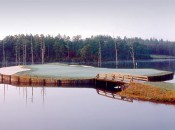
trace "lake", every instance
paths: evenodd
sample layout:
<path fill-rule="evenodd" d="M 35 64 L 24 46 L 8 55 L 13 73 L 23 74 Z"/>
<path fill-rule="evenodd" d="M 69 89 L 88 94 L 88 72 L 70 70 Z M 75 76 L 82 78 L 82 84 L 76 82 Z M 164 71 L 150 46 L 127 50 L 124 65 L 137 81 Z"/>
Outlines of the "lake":
<path fill-rule="evenodd" d="M 70 129 L 77 130 L 108 130 L 106 129 L 114 130 L 118 129 L 123 130 L 146 130 L 150 129 L 167 130 L 174 130 L 175 126 L 174 122 L 175 118 L 175 106 L 171 105 L 157 104 L 148 102 L 144 102 L 136 101 L 130 102 L 114 99 L 99 95 L 95 89 L 91 88 L 72 88 L 50 87 L 17 87 L 9 85 L 5 85 L 1 84 L 0 89 L 0 113 L 1 117 L 0 120 L 0 129 L 3 130 L 59 130 L 57 129 L 66 130 Z"/>
<path fill-rule="evenodd" d="M 136 60 L 137 66 L 137 68 L 150 68 L 163 70 L 172 71 L 174 72 L 175 68 L 175 59 L 155 59 L 151 60 Z M 118 64 L 118 68 L 133 68 L 133 64 L 132 61 L 119 61 Z M 116 68 L 116 63 L 114 62 L 103 62 L 102 65 L 102 67 L 109 68 Z"/>
<path fill-rule="evenodd" d="M 135 130 L 174 130 L 175 126 L 175 105 L 157 104 L 155 103 L 138 101 L 134 100 L 133 102 L 121 100 L 116 99 L 98 94 L 98 90 L 94 88 L 89 87 L 85 88 L 77 87 L 40 87 L 42 86 L 34 87 L 20 87 L 9 85 L 0 84 L 0 130 L 67 130 L 71 129 L 74 130 Z M 158 60 L 156 61 L 142 61 L 138 62 L 138 67 L 142 68 L 144 64 L 147 68 L 154 68 L 174 71 L 175 60 Z M 105 65 L 113 66 L 112 64 L 106 63 Z M 130 64 L 126 62 L 127 63 L 118 63 L 121 64 Z M 170 81 L 175 83 L 175 80 Z"/>

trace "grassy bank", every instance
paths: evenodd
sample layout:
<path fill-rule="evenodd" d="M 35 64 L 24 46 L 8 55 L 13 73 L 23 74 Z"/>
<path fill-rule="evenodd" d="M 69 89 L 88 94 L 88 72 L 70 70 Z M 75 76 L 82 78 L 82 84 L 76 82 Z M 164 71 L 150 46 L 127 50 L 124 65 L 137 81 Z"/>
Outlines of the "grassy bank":
<path fill-rule="evenodd" d="M 168 89 L 159 87 L 156 87 L 151 85 L 139 83 L 130 83 L 129 85 L 128 83 L 128 88 L 123 91 L 119 93 L 119 95 L 135 99 L 139 100 L 150 101 L 156 102 L 169 103 L 173 103 L 174 105 L 175 101 L 175 90 Z"/>
<path fill-rule="evenodd" d="M 151 58 L 156 59 L 175 59 L 175 57 L 174 56 L 164 55 L 150 55 Z"/>

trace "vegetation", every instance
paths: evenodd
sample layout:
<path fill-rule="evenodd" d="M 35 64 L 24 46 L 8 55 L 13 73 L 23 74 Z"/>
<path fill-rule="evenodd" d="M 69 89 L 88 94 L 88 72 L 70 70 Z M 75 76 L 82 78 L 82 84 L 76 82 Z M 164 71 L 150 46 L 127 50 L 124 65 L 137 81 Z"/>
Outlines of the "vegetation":
<path fill-rule="evenodd" d="M 129 85 L 128 83 L 128 88 L 127 88 L 123 91 L 119 93 L 122 96 L 129 97 L 135 99 L 149 101 L 158 102 L 175 103 L 175 90 L 171 89 L 164 88 L 160 87 L 154 87 L 156 86 L 149 85 L 138 83 L 130 83 Z"/>
<path fill-rule="evenodd" d="M 101 36 L 103 35 L 95 36 L 91 36 L 90 38 L 82 39 L 80 35 L 75 36 L 71 38 L 69 36 L 65 36 L 58 35 L 54 37 L 49 35 L 46 36 L 42 35 L 29 35 L 19 34 L 21 35 L 7 36 L 2 40 L 0 42 L 0 59 L 4 62 L 2 66 L 6 66 L 9 62 L 14 62 L 16 65 L 21 64 L 29 64 L 49 62 L 58 62 L 62 61 L 71 62 L 95 62 L 112 61 L 121 60 L 132 60 L 135 67 L 135 60 L 144 59 L 149 59 L 152 57 L 149 55 L 162 55 L 175 56 L 175 42 L 166 41 L 154 39 L 148 39 L 144 40 L 140 38 L 128 38 L 126 37 L 122 39 L 121 37 L 113 38 L 110 36 Z"/>
<path fill-rule="evenodd" d="M 175 59 L 175 56 L 163 55 L 151 55 L 150 54 L 151 58 L 156 59 Z"/>

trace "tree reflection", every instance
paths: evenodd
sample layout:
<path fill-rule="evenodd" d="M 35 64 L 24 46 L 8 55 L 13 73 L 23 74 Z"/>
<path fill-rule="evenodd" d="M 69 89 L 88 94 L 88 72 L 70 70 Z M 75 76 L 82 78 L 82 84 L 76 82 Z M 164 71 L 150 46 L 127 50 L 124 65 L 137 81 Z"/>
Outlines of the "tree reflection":
<path fill-rule="evenodd" d="M 25 101 L 27 105 L 31 100 L 31 103 L 35 102 L 34 101 L 34 97 L 36 95 L 37 96 L 36 94 L 34 95 L 34 91 L 37 89 L 40 89 L 40 92 L 43 105 L 45 103 L 45 99 L 46 93 L 47 93 L 46 88 L 59 88 L 55 86 L 50 87 L 52 86 L 9 86 L 12 87 L 16 87 L 16 90 L 20 98 L 22 96 L 22 97 Z M 98 94 L 102 96 L 103 96 L 113 99 L 121 100 L 131 102 L 133 102 L 133 100 L 129 98 L 119 96 L 117 93 L 118 92 L 122 91 L 123 87 L 119 86 L 113 87 L 100 87 L 84 86 L 68 86 L 64 85 L 66 86 L 58 86 L 61 88 L 88 88 L 95 89 L 97 93 Z M 7 89 L 8 89 L 8 85 L 6 84 L 5 83 L 3 89 L 4 93 L 3 91 L 4 98 L 4 102 L 5 104 Z M 21 90 L 23 94 L 21 95 Z M 28 100 L 29 98 L 30 100 Z"/>

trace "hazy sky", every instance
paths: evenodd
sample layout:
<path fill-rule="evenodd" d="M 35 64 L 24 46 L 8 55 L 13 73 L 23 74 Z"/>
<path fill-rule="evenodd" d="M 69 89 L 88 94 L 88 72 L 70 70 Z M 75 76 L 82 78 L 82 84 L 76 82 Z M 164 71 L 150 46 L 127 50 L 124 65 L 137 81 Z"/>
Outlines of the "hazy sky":
<path fill-rule="evenodd" d="M 92 35 L 105 34 L 105 35 L 118 36 L 124 37 L 125 36 L 130 37 L 134 37 L 149 38 L 154 37 L 160 39 L 175 41 L 175 0 L 0 0 L 0 39 L 7 35 L 12 35 L 21 33 L 44 34 L 50 34 L 55 36 L 59 33 L 63 35 L 65 34 L 71 36 L 75 35 L 80 34 L 84 37 L 88 37 Z"/>

